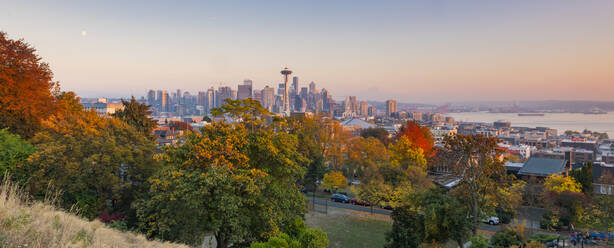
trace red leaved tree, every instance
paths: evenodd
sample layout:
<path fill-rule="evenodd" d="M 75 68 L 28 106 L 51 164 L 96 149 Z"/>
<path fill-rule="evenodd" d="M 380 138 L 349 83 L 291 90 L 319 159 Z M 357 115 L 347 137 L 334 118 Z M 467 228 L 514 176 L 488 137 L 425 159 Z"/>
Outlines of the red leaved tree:
<path fill-rule="evenodd" d="M 405 136 L 417 147 L 422 148 L 426 157 L 430 157 L 434 153 L 433 146 L 434 148 L 434 143 L 432 135 L 430 131 L 427 127 L 421 125 L 414 121 L 409 121 L 404 125 L 402 126 L 396 134 L 396 138 L 400 138 L 401 136 Z"/>

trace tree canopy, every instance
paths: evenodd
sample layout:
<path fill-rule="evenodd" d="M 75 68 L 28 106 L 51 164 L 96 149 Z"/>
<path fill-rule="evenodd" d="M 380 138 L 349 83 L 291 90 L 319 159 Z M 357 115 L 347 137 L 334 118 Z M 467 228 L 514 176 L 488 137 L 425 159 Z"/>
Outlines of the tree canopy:
<path fill-rule="evenodd" d="M 0 129 L 9 128 L 10 132 L 18 134 L 22 137 L 29 139 L 40 129 L 42 121 L 55 112 L 56 107 L 53 92 L 58 85 L 52 81 L 53 75 L 47 63 L 42 62 L 35 49 L 23 40 L 11 40 L 4 31 L 0 33 Z"/>
<path fill-rule="evenodd" d="M 112 116 L 116 117 L 125 122 L 129 125 L 133 126 L 137 131 L 142 132 L 145 136 L 150 136 L 153 130 L 157 127 L 157 122 L 149 117 L 152 113 L 149 106 L 145 104 L 139 103 L 133 96 L 130 101 L 121 100 L 124 108 L 115 112 Z"/>

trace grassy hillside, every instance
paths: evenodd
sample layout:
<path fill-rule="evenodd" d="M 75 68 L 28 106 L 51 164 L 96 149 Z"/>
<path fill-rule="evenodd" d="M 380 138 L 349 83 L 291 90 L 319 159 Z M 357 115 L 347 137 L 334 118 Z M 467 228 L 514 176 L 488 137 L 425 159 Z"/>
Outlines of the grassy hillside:
<path fill-rule="evenodd" d="M 19 190 L 5 182 L 0 187 L 0 247 L 26 247 L 30 248 L 39 247 L 132 247 L 188 247 L 183 245 L 153 241 L 148 241 L 143 235 L 121 232 L 107 227 L 99 221 L 88 221 L 75 215 L 57 210 L 52 205 L 39 202 L 27 202 Z"/>

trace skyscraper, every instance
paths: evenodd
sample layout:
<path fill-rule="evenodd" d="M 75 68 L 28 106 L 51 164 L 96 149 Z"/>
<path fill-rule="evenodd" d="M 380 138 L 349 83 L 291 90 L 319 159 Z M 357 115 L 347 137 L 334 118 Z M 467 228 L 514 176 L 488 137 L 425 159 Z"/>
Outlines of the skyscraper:
<path fill-rule="evenodd" d="M 210 110 L 215 107 L 215 91 L 213 87 L 212 87 L 207 90 L 206 97 L 206 98 L 205 110 L 208 114 Z"/>
<path fill-rule="evenodd" d="M 293 77 L 292 90 L 292 94 L 293 96 L 298 95 L 299 91 L 299 78 L 296 76 Z"/>
<path fill-rule="evenodd" d="M 368 112 L 369 104 L 365 101 L 361 101 L 360 104 L 360 110 L 359 112 L 361 117 L 365 117 L 369 116 Z"/>
<path fill-rule="evenodd" d="M 309 93 L 312 94 L 316 94 L 316 92 L 317 92 L 315 83 L 312 81 L 309 85 Z"/>
<path fill-rule="evenodd" d="M 166 112 L 168 111 L 169 99 L 169 95 L 165 90 L 161 92 L 161 96 L 160 100 L 161 104 L 160 103 L 161 110 L 162 112 Z"/>
<path fill-rule="evenodd" d="M 148 91 L 147 100 L 147 104 L 151 106 L 154 106 L 156 101 L 156 92 L 154 90 L 150 90 Z"/>
<path fill-rule="evenodd" d="M 280 72 L 283 76 L 284 82 L 284 86 L 285 88 L 283 98 L 283 112 L 285 116 L 290 116 L 290 106 L 288 77 L 293 72 L 286 67 Z"/>
<path fill-rule="evenodd" d="M 391 99 L 386 101 L 386 117 L 391 117 L 393 113 L 397 112 L 397 102 L 394 100 Z"/>
<path fill-rule="evenodd" d="M 206 92 L 202 91 L 200 91 L 198 92 L 197 101 L 197 105 L 200 106 L 205 106 L 206 102 Z"/>
<path fill-rule="evenodd" d="M 231 88 L 227 86 L 220 86 L 217 91 L 216 94 L 215 98 L 216 102 L 215 106 L 217 107 L 221 107 L 224 103 L 225 105 L 225 99 L 233 99 L 233 93 Z"/>
<path fill-rule="evenodd" d="M 237 98 L 237 99 L 241 100 L 249 98 L 252 98 L 252 81 L 248 79 L 245 79 L 242 85 L 238 85 Z"/>
<path fill-rule="evenodd" d="M 273 106 L 275 103 L 275 93 L 274 88 L 270 87 L 267 85 L 262 91 L 261 95 L 262 101 L 262 106 L 270 111 L 273 111 Z"/>

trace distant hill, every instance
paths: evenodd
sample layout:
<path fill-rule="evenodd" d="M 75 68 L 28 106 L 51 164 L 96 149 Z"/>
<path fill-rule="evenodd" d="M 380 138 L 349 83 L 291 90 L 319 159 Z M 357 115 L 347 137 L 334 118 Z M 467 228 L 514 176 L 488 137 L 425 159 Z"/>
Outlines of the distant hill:
<path fill-rule="evenodd" d="M 72 214 L 57 210 L 52 205 L 39 202 L 25 202 L 22 193 L 9 183 L 5 183 L 0 186 L 0 228 L 0 247 L 127 247 L 188 248 L 185 245 L 154 241 L 148 241 L 144 236 L 126 232 L 121 232 L 107 227 L 99 221 L 88 221 Z"/>

